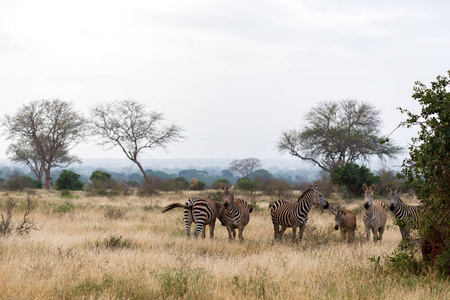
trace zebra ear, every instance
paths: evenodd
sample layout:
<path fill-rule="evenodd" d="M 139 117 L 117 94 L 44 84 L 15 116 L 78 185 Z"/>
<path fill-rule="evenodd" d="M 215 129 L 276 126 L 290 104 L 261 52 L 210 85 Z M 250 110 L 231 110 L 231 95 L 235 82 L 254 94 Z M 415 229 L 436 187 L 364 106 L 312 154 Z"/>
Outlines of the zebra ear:
<path fill-rule="evenodd" d="M 332 210 L 332 214 L 335 215 L 337 215 L 337 212 L 334 210 Z"/>
<path fill-rule="evenodd" d="M 222 191 L 225 191 L 225 187 L 223 183 L 221 183 L 221 187 Z"/>
<path fill-rule="evenodd" d="M 397 188 L 396 192 L 397 194 L 400 193 L 400 188 L 401 187 Z"/>
<path fill-rule="evenodd" d="M 229 189 L 230 192 L 232 192 L 234 188 L 234 185 L 232 185 Z"/>
<path fill-rule="evenodd" d="M 311 189 L 311 190 L 315 188 L 311 185 L 309 185 L 309 189 Z"/>
<path fill-rule="evenodd" d="M 372 192 L 375 191 L 375 184 L 372 184 L 371 189 Z"/>
<path fill-rule="evenodd" d="M 387 192 L 389 193 L 393 192 L 392 191 L 390 187 L 387 187 Z"/>
<path fill-rule="evenodd" d="M 363 190 L 366 191 L 367 191 L 367 187 L 365 183 L 363 185 Z"/>

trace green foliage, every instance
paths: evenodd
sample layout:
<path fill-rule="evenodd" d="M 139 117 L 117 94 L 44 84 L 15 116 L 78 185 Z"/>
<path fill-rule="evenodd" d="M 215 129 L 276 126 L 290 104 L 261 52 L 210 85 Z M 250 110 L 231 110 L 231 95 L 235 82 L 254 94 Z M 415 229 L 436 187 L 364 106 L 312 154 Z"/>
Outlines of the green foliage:
<path fill-rule="evenodd" d="M 66 213 L 74 210 L 75 208 L 75 206 L 70 202 L 67 201 L 62 204 L 58 206 L 54 209 L 54 212 L 61 213 Z"/>
<path fill-rule="evenodd" d="M 182 298 L 187 299 L 198 299 L 200 295 L 204 295 L 213 286 L 208 276 L 204 276 L 208 274 L 203 268 L 192 268 L 184 266 L 179 267 L 166 269 L 160 273 L 154 275 L 160 285 L 162 299 L 178 299 Z M 201 297 L 208 299 L 214 299 L 213 295 L 207 295 L 210 297 Z"/>
<path fill-rule="evenodd" d="M 55 183 L 55 188 L 58 190 L 82 190 L 83 188 L 84 183 L 83 182 L 79 180 L 80 176 L 80 175 L 68 170 L 63 170 L 59 177 L 58 178 Z"/>
<path fill-rule="evenodd" d="M 106 181 L 110 179 L 111 179 L 111 174 L 103 171 L 97 170 L 91 174 L 91 175 L 89 179 L 94 182 L 94 180 L 101 181 L 105 182 Z"/>
<path fill-rule="evenodd" d="M 409 148 L 409 157 L 403 161 L 402 175 L 406 182 L 418 190 L 417 197 L 420 201 L 423 208 L 420 215 L 419 235 L 430 248 L 423 247 L 427 252 L 425 258 L 431 266 L 436 262 L 436 269 L 450 276 L 450 259 L 435 259 L 442 250 L 441 257 L 450 258 L 449 250 L 450 230 L 450 112 L 450 70 L 447 76 L 438 76 L 435 82 L 432 82 L 430 88 L 419 82 L 415 83 L 413 98 L 418 101 L 422 108 L 420 113 L 416 114 L 400 107 L 401 112 L 407 114 L 407 120 L 398 126 L 406 125 L 406 127 L 419 126 L 420 130 L 418 136 L 412 139 L 413 143 Z"/>
<path fill-rule="evenodd" d="M 338 184 L 346 188 L 350 195 L 354 196 L 358 196 L 362 194 L 363 189 L 362 187 L 365 182 L 368 185 L 379 183 L 380 177 L 373 174 L 368 168 L 364 166 L 360 166 L 354 163 L 347 163 L 346 165 L 342 166 L 335 167 L 330 174 L 331 180 L 334 184 Z"/>
<path fill-rule="evenodd" d="M 232 184 L 229 180 L 225 178 L 221 178 L 213 182 L 210 186 L 211 189 L 221 189 L 221 184 L 225 185 L 226 186 L 231 186 Z"/>
<path fill-rule="evenodd" d="M 191 182 L 189 186 L 189 190 L 204 190 L 206 183 L 202 181 L 198 180 L 194 178 L 191 178 Z"/>
<path fill-rule="evenodd" d="M 258 189 L 259 188 L 259 184 L 256 182 L 248 178 L 239 178 L 237 182 L 237 187 L 242 190 L 247 191 L 254 191 Z"/>

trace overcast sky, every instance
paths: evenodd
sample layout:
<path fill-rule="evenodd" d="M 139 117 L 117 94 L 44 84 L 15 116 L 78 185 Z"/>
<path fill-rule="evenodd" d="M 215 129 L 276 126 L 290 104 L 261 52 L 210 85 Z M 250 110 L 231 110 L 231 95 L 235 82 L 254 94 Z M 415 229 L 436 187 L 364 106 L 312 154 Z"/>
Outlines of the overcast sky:
<path fill-rule="evenodd" d="M 105 101 L 132 99 L 146 104 L 148 109 L 163 112 L 168 122 L 180 124 L 185 130 L 186 140 L 169 147 L 169 152 L 154 151 L 145 156 L 156 158 L 289 158 L 277 152 L 276 144 L 283 130 L 302 127 L 305 112 L 323 101 L 353 99 L 370 102 L 382 111 L 383 133 L 388 134 L 404 116 L 395 108 L 402 107 L 418 112 L 420 107 L 411 97 L 415 80 L 428 84 L 450 69 L 450 1 L 444 1 L 139 1 L 40 1 L 0 0 L 0 84 L 1 114 L 14 114 L 20 106 L 34 100 L 57 98 L 73 102 L 77 110 L 87 113 L 93 104 Z M 120 151 L 103 151 L 93 140 L 76 147 L 73 152 L 82 158 L 124 157 Z M 414 131 L 401 128 L 391 137 L 398 145 L 406 148 Z M 0 158 L 5 158 L 7 142 L 1 137 Z"/>

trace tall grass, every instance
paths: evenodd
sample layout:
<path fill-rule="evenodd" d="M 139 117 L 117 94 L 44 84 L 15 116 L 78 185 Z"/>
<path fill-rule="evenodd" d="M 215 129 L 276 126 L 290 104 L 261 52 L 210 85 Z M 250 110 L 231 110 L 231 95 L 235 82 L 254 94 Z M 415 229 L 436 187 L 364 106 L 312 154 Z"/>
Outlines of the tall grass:
<path fill-rule="evenodd" d="M 70 203 L 54 192 L 43 192 L 37 195 L 37 206 L 32 215 L 40 230 L 30 232 L 26 237 L 13 234 L 0 238 L 0 299 L 116 299 L 336 299 L 448 299 L 450 294 L 450 281 L 432 276 L 404 276 L 388 273 L 386 261 L 399 244 L 401 236 L 390 215 L 382 243 L 364 242 L 365 238 L 357 233 L 356 241 L 350 244 L 342 242 L 339 232 L 334 230 L 334 215 L 312 208 L 302 243 L 291 243 L 291 229 L 287 230 L 283 242 L 274 242 L 267 200 L 258 195 L 259 208 L 252 213 L 250 223 L 245 229 L 245 242 L 229 242 L 226 229 L 216 222 L 215 239 L 194 239 L 185 237 L 182 208 L 163 214 L 157 209 L 143 209 L 142 198 L 132 196 L 112 198 L 104 197 L 85 197 L 82 191 Z M 163 206 L 173 202 L 183 202 L 198 193 L 164 193 L 153 197 L 152 201 Z M 362 206 L 362 201 L 345 199 L 335 204 L 354 210 Z M 111 218 L 105 211 L 127 211 L 119 218 Z M 357 216 L 358 232 L 364 232 L 361 212 Z M 15 197 L 25 197 L 25 194 L 16 193 Z"/>

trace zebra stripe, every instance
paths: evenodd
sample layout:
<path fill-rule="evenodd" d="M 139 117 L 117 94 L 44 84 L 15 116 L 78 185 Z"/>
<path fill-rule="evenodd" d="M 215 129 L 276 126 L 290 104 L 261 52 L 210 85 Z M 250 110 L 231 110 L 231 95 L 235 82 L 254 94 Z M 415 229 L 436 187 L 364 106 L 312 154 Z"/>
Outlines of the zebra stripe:
<path fill-rule="evenodd" d="M 190 229 L 192 222 L 196 223 L 196 228 L 194 232 L 194 237 L 197 238 L 201 231 L 203 239 L 206 235 L 205 231 L 206 225 L 210 225 L 210 238 L 214 238 L 214 233 L 215 223 L 218 211 L 221 205 L 219 202 L 214 201 L 210 199 L 205 199 L 193 197 L 188 200 L 185 205 L 178 203 L 174 203 L 169 205 L 165 207 L 162 211 L 164 213 L 174 208 L 180 207 L 184 209 L 184 219 L 186 227 L 186 235 L 190 237 Z"/>
<path fill-rule="evenodd" d="M 385 204 L 379 201 L 373 199 L 373 193 L 375 189 L 374 183 L 371 187 L 367 187 L 366 184 L 363 184 L 363 188 L 365 192 L 364 197 L 364 212 L 363 219 L 365 226 L 367 241 L 369 241 L 370 237 L 370 231 L 371 229 L 374 237 L 374 242 L 381 240 L 384 232 L 387 216 L 386 208 Z"/>
<path fill-rule="evenodd" d="M 400 189 L 399 187 L 396 191 L 392 190 L 388 186 L 387 190 L 389 194 L 390 204 L 390 209 L 394 214 L 397 220 L 397 225 L 399 225 L 400 231 L 403 239 L 410 237 L 410 229 L 416 229 L 418 224 L 419 218 L 419 212 L 420 206 L 416 206 L 408 205 L 403 202 L 398 195 Z"/>
<path fill-rule="evenodd" d="M 353 241 L 355 237 L 356 225 L 356 216 L 353 212 L 349 211 L 346 211 L 340 210 L 338 211 L 332 211 L 332 212 L 335 216 L 335 230 L 336 230 L 340 229 L 341 235 L 342 236 L 344 240 Z"/>
<path fill-rule="evenodd" d="M 297 202 L 292 202 L 282 199 L 277 200 L 276 202 L 270 205 L 271 211 L 271 217 L 274 228 L 274 239 L 281 240 L 285 230 L 292 227 L 293 233 L 292 239 L 295 243 L 296 237 L 296 230 L 299 226 L 299 239 L 302 240 L 302 237 L 305 226 L 308 219 L 308 214 L 313 204 L 322 206 L 326 209 L 329 205 L 323 196 L 317 191 L 317 185 L 314 189 L 311 185 L 298 199 Z M 279 226 L 281 226 L 281 231 L 279 227 Z"/>
<path fill-rule="evenodd" d="M 222 184 L 221 186 L 223 193 L 223 206 L 219 213 L 219 218 L 222 223 L 222 225 L 226 226 L 229 235 L 229 239 L 234 239 L 236 236 L 236 227 L 238 230 L 238 236 L 241 241 L 244 239 L 242 233 L 245 226 L 249 223 L 250 217 L 250 213 L 252 210 L 244 199 L 234 198 L 234 195 L 232 193 L 234 186 L 226 187 Z"/>

